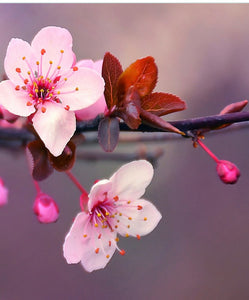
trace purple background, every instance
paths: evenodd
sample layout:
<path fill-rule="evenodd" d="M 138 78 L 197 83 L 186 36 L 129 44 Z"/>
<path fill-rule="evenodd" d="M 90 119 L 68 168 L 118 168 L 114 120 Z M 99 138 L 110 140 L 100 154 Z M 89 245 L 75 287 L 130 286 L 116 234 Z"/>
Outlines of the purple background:
<path fill-rule="evenodd" d="M 124 257 L 116 253 L 106 269 L 89 274 L 79 265 L 67 265 L 62 254 L 62 245 L 73 218 L 79 210 L 78 199 L 80 194 L 64 174 L 55 173 L 42 183 L 42 189 L 56 199 L 61 209 L 60 219 L 56 224 L 40 225 L 31 211 L 35 193 L 23 153 L 17 154 L 2 150 L 0 154 L 1 175 L 10 189 L 9 205 L 0 209 L 0 300 L 89 299 L 146 299 L 206 300 L 249 299 L 249 216 L 249 183 L 249 140 L 248 129 L 207 136 L 205 142 L 220 158 L 230 160 L 238 165 L 243 175 L 235 186 L 224 185 L 216 175 L 214 162 L 200 149 L 194 149 L 189 139 L 149 145 L 149 149 L 160 146 L 165 150 L 152 182 L 145 196 L 153 202 L 163 214 L 163 218 L 154 232 L 140 240 L 122 238 L 119 245 L 128 252 Z M 67 28 L 72 34 L 74 41 L 74 50 L 78 59 L 91 58 L 95 60 L 103 57 L 105 52 L 109 51 L 118 57 L 125 68 L 139 57 L 154 55 L 159 68 L 159 81 L 156 90 L 174 93 L 187 102 L 188 110 L 171 116 L 169 120 L 216 114 L 226 105 L 232 102 L 247 99 L 249 94 L 249 4 L 244 4 L 0 4 L 0 69 L 4 73 L 3 62 L 9 40 L 14 36 L 30 42 L 35 34 L 44 26 L 55 25 Z M 107 178 L 123 163 L 106 161 L 92 162 L 78 161 L 73 171 L 88 190 L 95 179 Z M 116 151 L 135 151 L 139 147 L 120 145 Z"/>

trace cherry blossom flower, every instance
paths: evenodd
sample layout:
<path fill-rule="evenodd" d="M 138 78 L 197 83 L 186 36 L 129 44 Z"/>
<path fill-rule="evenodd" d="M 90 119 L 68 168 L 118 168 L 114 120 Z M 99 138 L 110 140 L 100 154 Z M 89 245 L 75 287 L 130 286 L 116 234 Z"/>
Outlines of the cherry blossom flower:
<path fill-rule="evenodd" d="M 94 119 L 97 115 L 102 114 L 106 111 L 107 107 L 104 95 L 103 93 L 100 98 L 95 103 L 88 107 L 77 111 L 75 111 L 76 118 L 79 120 L 89 120 Z M 100 76 L 102 72 L 102 66 L 103 60 L 99 60 L 95 62 L 91 60 L 82 60 L 78 62 L 77 62 L 76 66 L 79 67 L 86 67 L 94 70 L 98 72 Z"/>
<path fill-rule="evenodd" d="M 59 210 L 58 206 L 53 198 L 52 199 L 49 195 L 42 193 L 38 193 L 33 206 L 33 210 L 36 215 L 40 223 L 51 223 L 56 222 L 59 216 Z"/>
<path fill-rule="evenodd" d="M 76 124 L 76 120 L 74 111 L 90 106 L 98 100 L 103 93 L 104 87 L 104 82 L 102 78 L 96 71 L 89 68 L 75 66 L 75 55 L 72 50 L 72 35 L 64 28 L 50 26 L 44 28 L 39 31 L 30 44 L 20 39 L 14 38 L 9 43 L 4 63 L 5 71 L 9 79 L 0 83 L 0 105 L 2 105 L 10 112 L 16 115 L 25 117 L 29 116 L 33 123 L 34 128 L 50 152 L 55 156 L 59 156 L 62 152 L 65 146 L 75 132 Z"/>
<path fill-rule="evenodd" d="M 151 164 L 143 159 L 138 161 L 134 161 L 123 166 L 108 180 L 107 179 L 101 180 L 94 184 L 89 194 L 88 211 L 79 213 L 76 217 L 70 230 L 65 239 L 63 247 L 64 256 L 69 264 L 81 262 L 86 271 L 90 272 L 99 269 L 104 268 L 116 250 L 117 249 L 121 255 L 125 255 L 125 251 L 117 246 L 118 239 L 117 234 L 127 237 L 130 236 L 140 239 L 140 237 L 149 233 L 156 227 L 161 218 L 161 215 L 154 205 L 148 201 L 140 198 L 143 195 L 153 176 L 153 168 Z"/>
<path fill-rule="evenodd" d="M 5 186 L 3 181 L 0 177 L 0 206 L 3 206 L 7 204 L 8 202 L 8 190 Z"/>

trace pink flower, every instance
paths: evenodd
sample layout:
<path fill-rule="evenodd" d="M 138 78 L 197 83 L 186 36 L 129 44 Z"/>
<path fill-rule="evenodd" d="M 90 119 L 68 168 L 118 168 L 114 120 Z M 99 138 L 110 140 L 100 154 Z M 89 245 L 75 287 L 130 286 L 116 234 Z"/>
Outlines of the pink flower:
<path fill-rule="evenodd" d="M 10 80 L 5 80 L 0 83 L 0 104 L 4 106 L 8 111 L 19 116 L 31 116 L 34 128 L 50 152 L 55 156 L 59 156 L 62 152 L 65 146 L 75 132 L 76 124 L 76 120 L 74 111 L 90 106 L 98 100 L 103 93 L 104 87 L 104 82 L 101 76 L 95 71 L 88 68 L 75 66 L 75 55 L 72 50 L 72 38 L 70 33 L 65 28 L 52 27 L 46 27 L 39 31 L 30 44 L 20 39 L 13 39 L 10 41 L 4 63 L 5 71 Z"/>
<path fill-rule="evenodd" d="M 54 199 L 49 196 L 49 195 L 42 193 L 38 193 L 33 206 L 33 210 L 34 212 L 37 216 L 38 220 L 42 223 L 51 223 L 56 222 L 59 216 L 59 210 L 58 206 L 54 200 Z"/>
<path fill-rule="evenodd" d="M 8 190 L 5 186 L 3 181 L 0 177 L 0 206 L 3 206 L 7 204 L 8 202 Z"/>
<path fill-rule="evenodd" d="M 79 120 L 89 120 L 94 119 L 97 115 L 102 114 L 104 113 L 107 108 L 105 98 L 103 93 L 100 98 L 95 103 L 88 107 L 77 111 L 75 111 L 76 118 Z M 102 66 L 103 60 L 99 60 L 95 62 L 91 60 L 82 60 L 78 62 L 77 62 L 76 66 L 80 67 L 84 67 L 92 69 L 98 72 L 100 76 L 102 72 Z"/>
<path fill-rule="evenodd" d="M 101 180 L 94 184 L 89 194 L 88 211 L 79 213 L 76 217 L 70 230 L 65 239 L 63 247 L 64 255 L 68 263 L 76 263 L 80 262 L 86 270 L 90 272 L 99 269 L 104 268 L 114 253 L 116 249 L 124 256 L 125 250 L 120 250 L 117 245 L 118 239 L 117 234 L 127 237 L 131 236 L 139 238 L 149 233 L 156 227 L 161 218 L 161 214 L 151 202 L 139 198 L 143 195 L 153 176 L 153 169 L 151 164 L 143 159 L 138 161 L 134 161 L 123 166 L 108 180 Z"/>
<path fill-rule="evenodd" d="M 240 176 L 240 172 L 236 165 L 232 163 L 229 161 L 223 160 L 219 160 L 217 163 L 217 168 L 216 166 L 217 173 L 222 181 L 227 184 L 235 184 Z"/>

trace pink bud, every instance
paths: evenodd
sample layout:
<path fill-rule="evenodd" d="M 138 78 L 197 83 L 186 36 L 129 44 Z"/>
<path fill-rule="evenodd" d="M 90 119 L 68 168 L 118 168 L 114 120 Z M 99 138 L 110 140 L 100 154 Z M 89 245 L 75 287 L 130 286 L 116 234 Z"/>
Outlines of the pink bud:
<path fill-rule="evenodd" d="M 232 163 L 229 161 L 223 160 L 221 160 L 217 162 L 217 168 L 216 166 L 217 173 L 222 181 L 227 184 L 232 184 L 236 183 L 240 175 L 240 172 L 236 165 Z"/>
<path fill-rule="evenodd" d="M 53 198 L 52 198 L 48 195 L 43 193 L 39 193 L 36 198 L 33 206 L 33 210 L 34 212 L 37 216 L 38 220 L 42 223 L 49 223 L 56 222 L 59 216 L 59 210 L 58 206 L 54 200 Z"/>
<path fill-rule="evenodd" d="M 8 190 L 5 186 L 3 181 L 0 177 L 0 206 L 3 206 L 7 204 L 8 202 Z"/>

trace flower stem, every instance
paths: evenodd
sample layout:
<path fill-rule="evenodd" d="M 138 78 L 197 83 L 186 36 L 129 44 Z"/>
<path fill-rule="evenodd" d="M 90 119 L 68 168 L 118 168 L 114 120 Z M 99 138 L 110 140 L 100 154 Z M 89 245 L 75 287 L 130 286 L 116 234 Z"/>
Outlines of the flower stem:
<path fill-rule="evenodd" d="M 67 176 L 71 179 L 71 180 L 77 187 L 82 193 L 88 195 L 88 193 L 87 192 L 79 182 L 75 176 L 70 172 L 72 171 L 66 171 Z"/>
<path fill-rule="evenodd" d="M 197 139 L 196 141 L 204 150 L 205 151 L 206 151 L 209 156 L 217 163 L 219 162 L 219 160 L 214 154 L 214 152 L 213 154 L 209 148 L 208 149 L 206 145 L 202 143 L 203 142 L 199 140 L 201 139 Z"/>
<path fill-rule="evenodd" d="M 34 185 L 37 192 L 37 194 L 41 194 L 42 193 L 39 183 L 37 181 L 33 180 Z"/>

